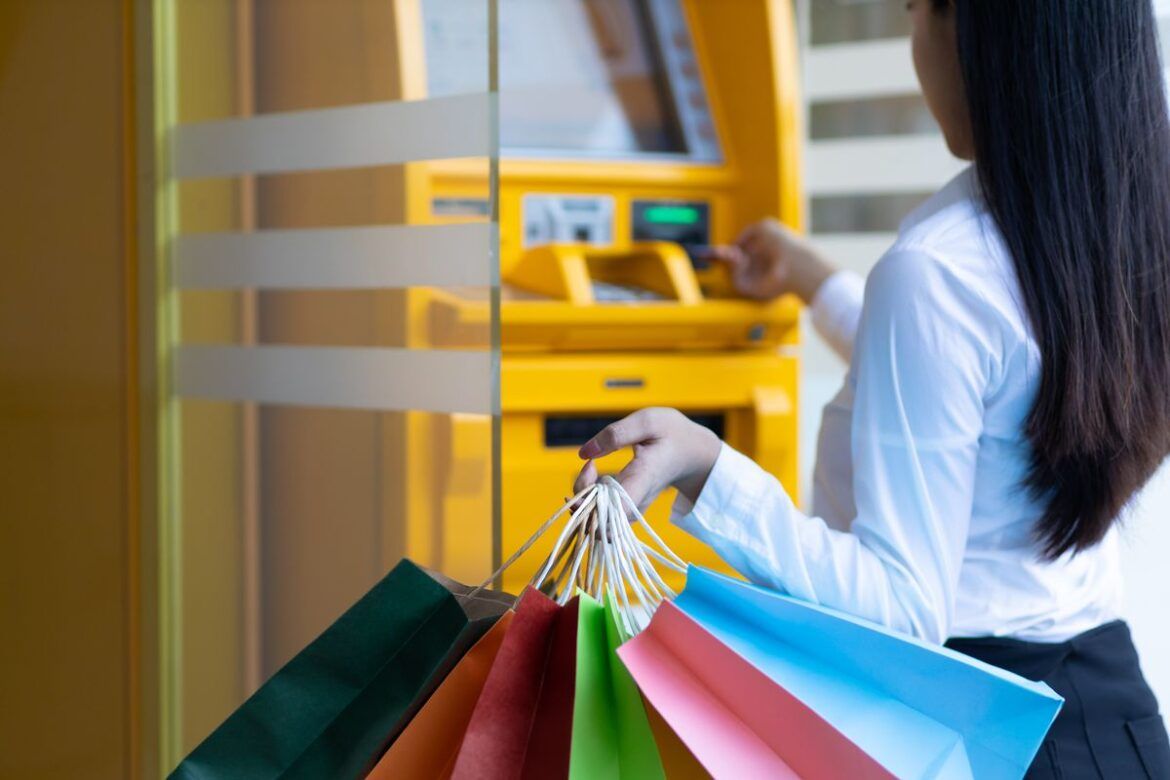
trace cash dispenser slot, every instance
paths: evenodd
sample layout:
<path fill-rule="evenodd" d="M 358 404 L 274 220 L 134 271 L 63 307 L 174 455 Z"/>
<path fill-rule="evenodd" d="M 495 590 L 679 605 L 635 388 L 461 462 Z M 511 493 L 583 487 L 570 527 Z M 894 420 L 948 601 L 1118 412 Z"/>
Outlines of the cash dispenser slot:
<path fill-rule="evenodd" d="M 544 419 L 544 445 L 550 448 L 571 447 L 578 448 L 609 425 L 622 419 L 625 415 L 590 416 L 570 415 L 550 415 Z M 695 422 L 711 430 L 721 439 L 725 438 L 726 419 L 724 414 L 697 413 L 687 413 L 688 417 Z"/>

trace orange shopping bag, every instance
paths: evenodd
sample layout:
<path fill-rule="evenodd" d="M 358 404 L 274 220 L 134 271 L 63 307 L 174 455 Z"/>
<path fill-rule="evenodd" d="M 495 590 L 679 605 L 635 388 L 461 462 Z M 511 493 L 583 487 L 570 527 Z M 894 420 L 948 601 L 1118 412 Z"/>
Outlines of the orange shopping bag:
<path fill-rule="evenodd" d="M 510 610 L 468 651 L 394 743 L 390 747 L 369 775 L 367 780 L 391 780 L 397 778 L 433 778 L 443 780 L 450 777 L 466 729 L 479 696 L 514 615 Z"/>
<path fill-rule="evenodd" d="M 705 770 L 701 764 L 653 706 L 644 699 L 643 701 L 654 738 L 657 745 L 665 774 L 669 780 L 711 780 L 711 774 Z"/>

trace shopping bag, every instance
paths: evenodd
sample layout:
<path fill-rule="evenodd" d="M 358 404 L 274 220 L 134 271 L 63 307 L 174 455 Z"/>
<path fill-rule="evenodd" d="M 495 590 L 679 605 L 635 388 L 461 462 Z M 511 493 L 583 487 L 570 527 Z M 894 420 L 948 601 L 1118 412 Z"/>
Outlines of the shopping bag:
<path fill-rule="evenodd" d="M 579 600 L 575 598 L 562 607 L 531 587 L 524 591 L 469 721 L 452 775 L 455 780 L 485 780 L 495 778 L 564 778 L 568 773 L 572 731 L 572 704 L 574 692 Z"/>
<path fill-rule="evenodd" d="M 170 775 L 185 780 L 350 777 L 363 775 L 464 653 L 511 606 L 512 598 L 496 593 L 471 594 L 471 589 L 426 572 L 405 559 L 317 638 L 278 671 L 204 741 Z"/>
<path fill-rule="evenodd" d="M 616 648 L 626 638 L 619 632 L 611 597 L 604 606 L 587 595 L 580 595 L 575 696 L 573 702 L 572 738 L 569 775 L 572 780 L 651 780 L 664 777 L 663 767 L 645 709 L 635 683 L 616 655 Z"/>
<path fill-rule="evenodd" d="M 468 723 L 513 616 L 513 612 L 507 612 L 462 658 L 390 747 L 369 775 L 367 780 L 444 780 L 450 777 Z"/>
<path fill-rule="evenodd" d="M 888 778 L 893 777 L 865 753 L 835 733 L 831 726 L 671 603 L 662 604 L 645 631 L 618 650 L 643 692 L 681 740 L 712 775 L 718 778 Z"/>
<path fill-rule="evenodd" d="M 712 776 L 703 766 L 649 701 L 643 699 L 643 701 L 665 775 L 670 780 L 709 780 Z"/>
<path fill-rule="evenodd" d="M 793 599 L 692 566 L 686 588 L 663 618 L 686 617 L 806 708 L 801 723 L 832 725 L 832 731 L 819 730 L 823 739 L 838 734 L 832 756 L 842 755 L 846 744 L 856 746 L 889 773 L 904 778 L 1022 778 L 1063 702 L 1048 686 L 1028 680 L 954 652 L 829 609 Z M 803 754 L 789 754 L 793 761 L 807 759 Z"/>

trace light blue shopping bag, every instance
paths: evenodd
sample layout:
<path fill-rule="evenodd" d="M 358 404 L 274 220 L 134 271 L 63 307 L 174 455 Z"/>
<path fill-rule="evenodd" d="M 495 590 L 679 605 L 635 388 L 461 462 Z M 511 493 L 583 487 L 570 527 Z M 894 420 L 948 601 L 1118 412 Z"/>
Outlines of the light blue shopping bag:
<path fill-rule="evenodd" d="M 950 650 L 896 633 L 867 621 L 744 583 L 696 566 L 690 567 L 684 592 L 675 600 L 676 606 L 758 670 L 796 697 L 894 775 L 901 778 L 989 779 L 1021 777 L 1025 773 L 1064 701 L 1045 684 L 1031 681 Z"/>

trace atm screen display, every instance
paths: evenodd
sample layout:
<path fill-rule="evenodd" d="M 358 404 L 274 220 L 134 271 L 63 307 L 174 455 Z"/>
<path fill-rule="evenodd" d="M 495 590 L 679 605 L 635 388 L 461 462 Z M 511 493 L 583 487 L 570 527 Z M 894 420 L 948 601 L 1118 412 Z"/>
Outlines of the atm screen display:
<path fill-rule="evenodd" d="M 686 249 L 696 267 L 700 269 L 707 267 L 701 252 L 710 244 L 710 226 L 709 205 L 705 202 L 650 200 L 636 200 L 631 203 L 632 237 L 634 241 L 666 241 L 676 243 Z"/>
<path fill-rule="evenodd" d="M 500 145 L 510 156 L 622 158 L 667 155 L 712 162 L 721 156 L 690 34 L 678 0 L 499 0 Z M 468 8 L 486 6 L 486 1 L 423 0 L 429 93 L 434 96 L 486 90 L 486 19 Z"/>

